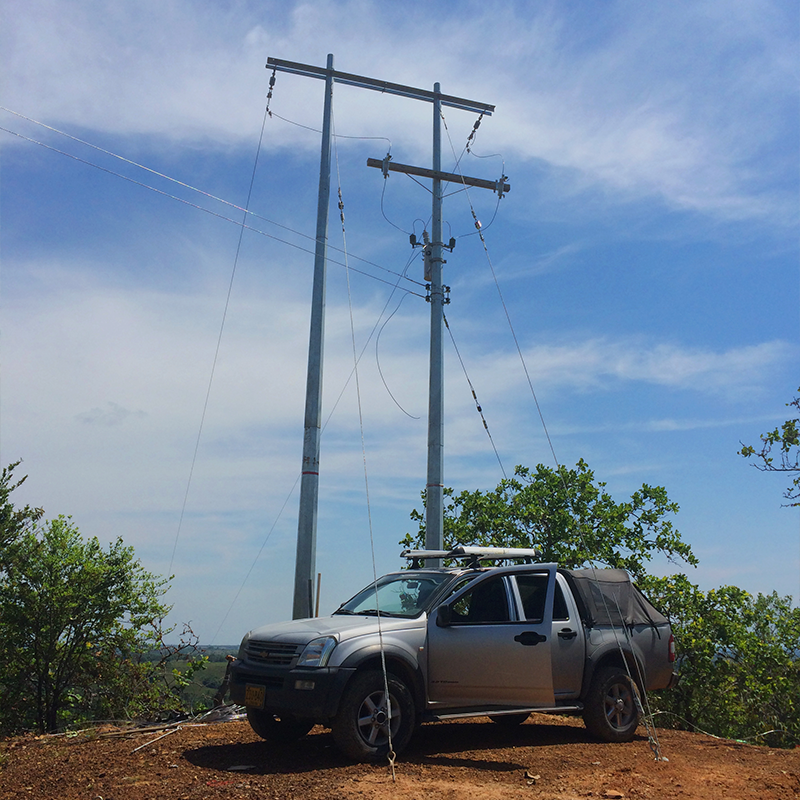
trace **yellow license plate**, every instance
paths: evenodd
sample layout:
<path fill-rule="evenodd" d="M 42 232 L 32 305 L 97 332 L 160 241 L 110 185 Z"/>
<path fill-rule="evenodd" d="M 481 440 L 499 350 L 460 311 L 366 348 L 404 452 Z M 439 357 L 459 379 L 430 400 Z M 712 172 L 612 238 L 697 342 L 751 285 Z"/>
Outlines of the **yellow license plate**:
<path fill-rule="evenodd" d="M 263 686 L 253 685 L 247 685 L 245 692 L 245 706 L 263 709 L 265 700 L 265 689 Z"/>

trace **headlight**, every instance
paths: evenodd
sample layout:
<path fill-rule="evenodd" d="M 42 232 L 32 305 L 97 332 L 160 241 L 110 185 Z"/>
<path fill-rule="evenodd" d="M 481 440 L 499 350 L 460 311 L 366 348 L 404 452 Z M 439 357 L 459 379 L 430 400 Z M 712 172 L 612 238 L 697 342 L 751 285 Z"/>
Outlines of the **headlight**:
<path fill-rule="evenodd" d="M 315 639 L 308 643 L 301 654 L 297 663 L 297 667 L 323 667 L 327 665 L 330 656 L 337 643 L 335 637 L 331 636 L 326 636 Z"/>
<path fill-rule="evenodd" d="M 244 660 L 246 655 L 246 648 L 251 636 L 251 632 L 248 632 L 243 638 L 239 648 L 238 659 L 240 660 Z"/>

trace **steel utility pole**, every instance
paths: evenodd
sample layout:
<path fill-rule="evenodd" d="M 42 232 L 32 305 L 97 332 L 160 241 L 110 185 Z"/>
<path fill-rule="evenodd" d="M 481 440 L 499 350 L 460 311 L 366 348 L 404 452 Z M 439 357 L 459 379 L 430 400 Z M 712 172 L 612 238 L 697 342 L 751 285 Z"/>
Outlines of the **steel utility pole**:
<path fill-rule="evenodd" d="M 312 613 L 312 590 L 315 570 L 321 415 L 322 366 L 325 296 L 325 272 L 327 253 L 327 223 L 329 210 L 332 95 L 334 82 L 430 102 L 434 107 L 433 169 L 429 170 L 373 159 L 368 159 L 368 165 L 382 167 L 385 175 L 391 170 L 433 178 L 432 238 L 427 259 L 430 267 L 431 335 L 426 530 L 426 548 L 442 549 L 443 505 L 443 367 L 442 328 L 445 289 L 442 284 L 442 181 L 456 181 L 467 185 L 494 189 L 501 195 L 510 189 L 503 179 L 493 182 L 441 172 L 441 106 L 447 106 L 491 116 L 494 106 L 440 93 L 440 86 L 436 82 L 433 92 L 333 70 L 333 56 L 329 54 L 326 68 L 269 58 L 266 68 L 326 80 L 320 171 L 314 279 L 307 385 L 304 444 L 294 592 L 293 619 L 310 617 Z"/>
<path fill-rule="evenodd" d="M 426 269 L 431 309 L 430 335 L 428 449 L 426 495 L 426 526 L 425 549 L 443 550 L 443 487 L 444 423 L 444 379 L 443 334 L 444 307 L 449 301 L 445 296 L 449 289 L 443 283 L 444 248 L 452 251 L 454 240 L 447 246 L 443 243 L 442 226 L 442 183 L 451 182 L 496 191 L 500 197 L 511 189 L 503 176 L 496 182 L 441 171 L 441 105 L 445 104 L 444 96 L 440 94 L 440 84 L 434 84 L 433 110 L 433 170 L 396 163 L 388 160 L 368 159 L 368 166 L 381 168 L 386 176 L 391 171 L 432 178 L 431 239 L 424 241 Z M 490 114 L 495 106 L 490 106 L 481 113 Z M 433 564 L 438 565 L 440 560 L 435 559 Z"/>
<path fill-rule="evenodd" d="M 441 142 L 441 118 L 440 83 L 435 83 L 433 109 L 432 205 L 431 238 L 427 264 L 430 277 L 430 303 L 431 307 L 430 330 L 429 397 L 426 493 L 426 526 L 425 541 L 426 549 L 441 550 L 443 546 L 443 492 L 444 470 L 444 382 L 443 323 L 444 309 L 442 217 Z"/>
<path fill-rule="evenodd" d="M 312 617 L 313 612 L 313 582 L 316 565 L 316 550 L 323 364 L 327 252 L 331 159 L 331 131 L 333 84 L 333 54 L 328 54 L 324 76 L 325 84 L 314 267 L 304 423 L 304 434 L 293 605 L 293 619 Z M 299 72 L 286 62 L 279 63 L 270 58 L 267 66 L 279 70 Z"/>

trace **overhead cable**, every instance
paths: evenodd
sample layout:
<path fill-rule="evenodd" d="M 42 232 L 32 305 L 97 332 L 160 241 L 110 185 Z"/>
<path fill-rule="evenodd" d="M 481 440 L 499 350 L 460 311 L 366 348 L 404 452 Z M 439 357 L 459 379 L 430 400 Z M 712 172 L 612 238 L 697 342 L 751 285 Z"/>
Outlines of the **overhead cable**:
<path fill-rule="evenodd" d="M 317 240 L 314 236 L 304 233 L 278 222 L 163 173 L 41 122 L 4 107 L 0 106 L 0 111 L 5 111 L 102 153 L 227 206 L 313 242 Z M 0 130 L 91 167 L 167 197 L 226 221 L 241 225 L 239 221 L 130 177 L 10 129 L 0 126 Z M 245 229 L 308 253 L 315 252 L 254 227 L 245 225 Z M 350 257 L 395 276 L 399 273 L 374 262 L 350 253 Z M 406 280 L 421 287 L 423 284 L 406 276 Z M 343 262 L 329 259 L 331 263 L 344 266 Z M 330 245 L 331 249 L 342 252 L 340 248 Z M 380 280 L 366 272 L 359 273 Z"/>
<path fill-rule="evenodd" d="M 452 343 L 468 384 L 477 410 L 480 415 L 485 430 L 489 439 L 505 480 L 507 477 L 501 458 L 490 431 L 483 410 L 482 406 L 478 400 L 477 394 L 468 373 L 464 362 L 458 348 L 447 317 L 443 313 L 443 320 L 451 339 Z"/>

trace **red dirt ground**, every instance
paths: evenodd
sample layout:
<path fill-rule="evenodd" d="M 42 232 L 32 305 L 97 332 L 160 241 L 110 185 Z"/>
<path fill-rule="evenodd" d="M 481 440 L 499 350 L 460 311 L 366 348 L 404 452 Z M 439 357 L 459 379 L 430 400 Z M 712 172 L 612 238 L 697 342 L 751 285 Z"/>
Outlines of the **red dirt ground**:
<path fill-rule="evenodd" d="M 591 740 L 578 719 L 534 715 L 523 725 L 509 732 L 484 719 L 423 725 L 407 750 L 398 760 L 394 782 L 389 767 L 349 763 L 335 750 L 329 732 L 319 727 L 295 744 L 276 747 L 256 738 L 245 721 L 182 726 L 176 729 L 113 735 L 113 729 L 74 736 L 28 736 L 0 742 L 0 800 L 28 798 L 68 800 L 142 800 L 171 798 L 285 798 L 359 800 L 483 800 L 528 798 L 553 800 L 711 798 L 790 800 L 800 797 L 800 749 L 778 750 L 714 739 L 703 735 L 669 730 L 658 730 L 662 754 L 669 760 L 656 762 L 644 734 L 629 744 L 600 744 Z"/>

